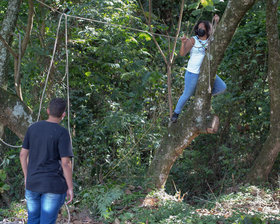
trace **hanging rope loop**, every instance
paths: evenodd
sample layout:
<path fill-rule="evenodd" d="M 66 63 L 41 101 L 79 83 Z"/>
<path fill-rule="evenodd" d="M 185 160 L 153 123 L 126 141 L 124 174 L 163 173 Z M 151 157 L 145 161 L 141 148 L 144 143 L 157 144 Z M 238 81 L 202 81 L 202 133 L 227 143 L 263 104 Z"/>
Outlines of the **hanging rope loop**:
<path fill-rule="evenodd" d="M 42 105 L 46 89 L 47 86 L 50 73 L 54 60 L 55 55 L 57 46 L 59 31 L 60 30 L 61 22 L 63 15 L 65 18 L 65 39 L 66 59 L 66 64 L 65 68 L 67 80 L 67 99 L 68 119 L 68 129 L 71 141 L 72 144 L 72 141 L 70 127 L 70 110 L 69 83 L 69 70 L 68 65 L 69 67 L 68 57 L 68 53 L 67 44 L 68 40 L 67 19 L 67 15 L 64 13 L 60 16 L 57 28 L 56 36 L 54 46 L 50 64 L 48 70 L 47 75 L 45 80 L 44 89 L 43 89 L 40 101 L 39 109 L 37 117 L 37 123 L 39 121 L 42 107 Z M 0 142 L 1 142 L 5 145 L 12 148 L 20 148 L 23 146 L 17 146 L 6 143 L 2 138 L 0 138 Z"/>

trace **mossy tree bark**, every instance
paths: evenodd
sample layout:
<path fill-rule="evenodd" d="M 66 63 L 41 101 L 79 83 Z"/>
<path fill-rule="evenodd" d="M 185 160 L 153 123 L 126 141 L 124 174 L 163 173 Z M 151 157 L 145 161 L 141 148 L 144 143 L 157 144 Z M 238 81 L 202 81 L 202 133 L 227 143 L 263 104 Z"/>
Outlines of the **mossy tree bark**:
<path fill-rule="evenodd" d="M 168 133 L 164 136 L 160 146 L 156 151 L 152 162 L 148 172 L 148 176 L 150 179 L 152 185 L 158 189 L 164 187 L 170 171 L 174 163 L 178 157 L 191 142 L 195 138 L 200 134 L 207 133 L 207 129 L 213 121 L 213 117 L 210 112 L 211 95 L 208 91 L 209 83 L 209 75 L 212 87 L 218 66 L 222 60 L 226 49 L 229 44 L 240 21 L 248 10 L 252 7 L 256 0 L 229 0 L 226 9 L 222 18 L 216 29 L 210 44 L 210 49 L 206 52 L 206 56 L 202 64 L 200 75 L 194 101 L 180 116 L 179 120 L 168 128 Z"/>
<path fill-rule="evenodd" d="M 15 95 L 8 93 L 5 89 L 1 88 L 0 89 L 0 123 L 4 124 L 6 126 L 11 130 L 22 140 L 23 140 L 26 131 L 28 127 L 32 124 L 35 119 L 31 116 L 32 112 L 20 99 L 20 98 Z"/>
<path fill-rule="evenodd" d="M 261 182 L 266 181 L 276 159 L 280 151 L 280 62 L 280 45 L 278 25 L 278 6 L 279 0 L 266 0 L 266 27 L 268 46 L 268 78 L 270 93 L 270 129 L 268 137 L 264 144 L 262 149 L 254 163 L 250 171 L 247 176 L 247 181 L 253 183 L 257 183 Z"/>
<path fill-rule="evenodd" d="M 11 35 L 13 34 L 15 29 L 18 16 L 21 2 L 21 0 L 11 0 L 8 2 L 7 11 L 5 17 L 3 20 L 0 31 L 0 34 L 7 44 L 10 45 L 12 41 L 13 36 Z M 8 83 L 8 72 L 9 56 L 10 58 L 9 52 L 3 41 L 0 41 L 0 88 L 2 88 L 7 89 Z M 0 122 L 0 137 L 2 137 L 4 133 L 4 124 Z M 1 148 L 1 143 L 0 145 L 0 150 Z"/>
<path fill-rule="evenodd" d="M 7 8 L 7 12 L 1 26 L 0 34 L 9 45 L 10 45 L 11 42 L 13 37 L 12 34 L 13 34 L 15 29 L 20 7 L 21 0 L 9 0 L 8 6 Z M 3 41 L 0 41 L 0 84 L 2 88 L 6 86 L 7 84 L 7 73 L 9 56 L 9 52 Z"/>
<path fill-rule="evenodd" d="M 9 93 L 4 89 L 0 87 L 0 124 L 6 127 L 7 127 L 16 134 L 19 138 L 19 139 L 23 140 L 24 138 L 25 133 L 28 127 L 33 123 L 32 120 L 36 120 L 31 116 L 31 112 L 27 106 L 25 106 L 19 97 L 15 95 Z M 6 192 L 4 192 L 1 196 L 7 205 L 9 205 L 11 201 L 10 198 Z M 2 143 L 0 143 L 0 156 L 5 155 L 5 151 L 1 150 L 2 146 Z"/>

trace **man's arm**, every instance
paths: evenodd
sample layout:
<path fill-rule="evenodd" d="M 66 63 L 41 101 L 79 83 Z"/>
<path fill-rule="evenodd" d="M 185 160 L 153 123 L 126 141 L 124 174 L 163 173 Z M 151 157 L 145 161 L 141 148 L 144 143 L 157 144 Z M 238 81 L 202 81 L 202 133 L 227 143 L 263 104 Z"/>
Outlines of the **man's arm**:
<path fill-rule="evenodd" d="M 62 157 L 61 159 L 61 163 L 65 179 L 68 187 L 67 194 L 67 204 L 69 204 L 73 199 L 74 195 L 73 190 L 72 173 L 72 166 L 71 159 L 68 157 Z"/>
<path fill-rule="evenodd" d="M 27 169 L 28 162 L 29 150 L 28 150 L 24 148 L 22 148 L 20 154 L 20 159 L 22 170 L 24 175 L 24 179 L 25 185 L 26 186 Z"/>

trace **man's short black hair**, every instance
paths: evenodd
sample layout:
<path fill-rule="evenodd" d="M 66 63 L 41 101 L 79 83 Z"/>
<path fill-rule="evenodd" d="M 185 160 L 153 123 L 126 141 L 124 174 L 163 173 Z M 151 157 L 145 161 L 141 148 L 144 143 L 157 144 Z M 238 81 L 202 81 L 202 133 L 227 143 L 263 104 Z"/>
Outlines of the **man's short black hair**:
<path fill-rule="evenodd" d="M 204 24 L 206 31 L 205 29 L 207 37 L 208 38 L 210 36 L 211 26 L 210 22 L 206 20 L 200 20 L 202 21 L 197 21 L 199 22 L 195 25 L 194 29 L 195 33 L 195 35 L 199 34 L 197 33 L 198 31 L 198 27 L 200 23 L 203 23 Z"/>
<path fill-rule="evenodd" d="M 66 109 L 66 101 L 64 99 L 60 98 L 55 98 L 50 101 L 48 109 L 49 109 L 49 115 L 54 116 L 52 117 L 60 118 L 65 111 Z"/>

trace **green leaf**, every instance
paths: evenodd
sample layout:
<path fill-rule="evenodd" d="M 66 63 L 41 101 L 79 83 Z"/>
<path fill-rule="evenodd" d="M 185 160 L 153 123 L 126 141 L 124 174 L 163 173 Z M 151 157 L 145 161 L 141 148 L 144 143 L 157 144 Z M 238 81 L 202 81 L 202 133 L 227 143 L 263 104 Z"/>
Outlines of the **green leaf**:
<path fill-rule="evenodd" d="M 127 43 L 134 43 L 138 44 L 138 41 L 133 37 L 131 37 L 127 39 L 124 41 Z"/>
<path fill-rule="evenodd" d="M 6 178 L 6 172 L 4 170 L 0 170 L 0 180 L 4 181 Z"/>
<path fill-rule="evenodd" d="M 195 2 L 197 3 L 193 3 L 189 5 L 188 4 L 188 9 L 197 9 L 199 5 L 199 2 Z"/>
<path fill-rule="evenodd" d="M 215 7 L 213 5 L 209 5 L 205 7 L 205 10 L 209 12 L 214 12 L 215 11 Z"/>
<path fill-rule="evenodd" d="M 203 10 L 200 9 L 198 9 L 194 11 L 191 13 L 193 16 L 197 16 L 202 13 L 200 12 Z"/>
<path fill-rule="evenodd" d="M 146 33 L 140 33 L 139 36 L 140 39 L 145 39 L 146 41 L 150 41 L 151 39 L 150 35 L 149 35 Z"/>
<path fill-rule="evenodd" d="M 84 74 L 88 77 L 91 75 L 91 71 L 90 73 L 89 71 Z"/>
<path fill-rule="evenodd" d="M 8 191 L 10 188 L 10 186 L 6 184 L 3 184 L 5 185 L 1 188 L 5 191 Z"/>
<path fill-rule="evenodd" d="M 212 6 L 213 6 L 213 0 L 201 0 L 201 3 L 203 7 Z"/>

